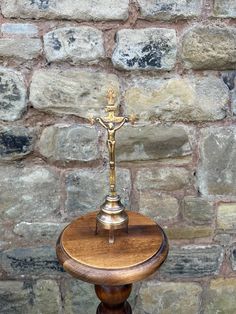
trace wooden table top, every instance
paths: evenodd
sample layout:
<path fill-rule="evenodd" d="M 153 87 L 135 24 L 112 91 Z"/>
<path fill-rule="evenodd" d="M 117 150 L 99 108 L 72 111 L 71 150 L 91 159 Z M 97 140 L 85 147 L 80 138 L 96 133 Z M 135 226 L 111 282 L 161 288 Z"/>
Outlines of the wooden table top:
<path fill-rule="evenodd" d="M 109 245 L 108 238 L 108 231 L 99 229 L 99 233 L 95 236 L 96 216 L 97 212 L 90 213 L 75 220 L 66 227 L 61 234 L 57 244 L 57 255 L 60 262 L 63 266 L 65 270 L 75 277 L 94 284 L 105 284 L 114 285 L 131 283 L 145 278 L 155 272 L 166 258 L 168 251 L 168 245 L 166 236 L 162 229 L 151 219 L 136 212 L 128 211 L 129 221 L 129 226 L 128 233 L 124 230 L 115 230 L 115 242 Z"/>

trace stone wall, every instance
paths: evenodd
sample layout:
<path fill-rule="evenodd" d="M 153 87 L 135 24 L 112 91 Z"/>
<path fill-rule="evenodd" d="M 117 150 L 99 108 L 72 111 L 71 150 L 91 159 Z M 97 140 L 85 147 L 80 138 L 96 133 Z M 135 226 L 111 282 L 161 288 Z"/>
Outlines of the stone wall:
<path fill-rule="evenodd" d="M 107 157 L 104 130 L 89 124 L 88 115 L 103 113 L 106 91 L 111 84 L 118 93 L 122 112 L 128 114 L 136 112 L 140 119 L 133 127 L 128 125 L 118 134 L 118 184 L 122 197 L 129 208 L 151 216 L 164 227 L 170 239 L 170 252 L 167 263 L 150 280 L 134 286 L 131 302 L 135 314 L 195 314 L 236 313 L 236 54 L 236 0 L 136 0 L 83 0 L 79 1 L 41 0 L 1 0 L 0 70 L 0 272 L 0 313 L 5 314 L 57 314 L 94 314 L 97 303 L 92 286 L 73 279 L 61 270 L 55 255 L 55 243 L 60 230 L 75 217 L 95 209 L 101 202 L 107 188 Z"/>

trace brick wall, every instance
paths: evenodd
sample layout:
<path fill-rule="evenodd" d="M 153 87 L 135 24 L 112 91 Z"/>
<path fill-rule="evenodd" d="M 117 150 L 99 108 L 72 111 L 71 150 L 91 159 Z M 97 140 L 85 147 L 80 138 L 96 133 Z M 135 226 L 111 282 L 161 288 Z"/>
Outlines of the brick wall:
<path fill-rule="evenodd" d="M 54 314 L 94 314 L 97 302 L 92 286 L 73 279 L 62 271 L 56 260 L 54 248 L 59 231 L 75 217 L 95 209 L 101 202 L 107 190 L 107 154 L 105 144 L 106 137 L 103 129 L 89 125 L 88 116 L 103 114 L 106 91 L 111 84 L 119 95 L 122 113 L 138 113 L 139 119 L 135 126 L 125 126 L 118 135 L 118 187 L 126 205 L 130 208 L 150 216 L 164 227 L 170 239 L 170 253 L 167 263 L 149 280 L 134 286 L 131 302 L 135 314 L 195 314 L 236 313 L 236 307 L 236 139 L 236 0 L 163 0 L 159 1 L 147 0 L 128 1 L 102 0 L 61 1 L 57 0 L 1 0 L 0 70 L 0 253 L 0 312 L 4 314 L 31 313 Z"/>

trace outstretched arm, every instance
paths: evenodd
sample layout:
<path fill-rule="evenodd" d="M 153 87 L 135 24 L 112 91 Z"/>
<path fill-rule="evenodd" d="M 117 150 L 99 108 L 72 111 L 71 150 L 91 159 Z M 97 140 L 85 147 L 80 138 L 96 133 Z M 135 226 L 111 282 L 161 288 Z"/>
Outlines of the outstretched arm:
<path fill-rule="evenodd" d="M 108 129 L 108 127 L 101 118 L 96 118 L 96 121 L 100 123 L 105 129 Z"/>
<path fill-rule="evenodd" d="M 115 128 L 114 127 L 114 131 L 116 131 L 121 128 L 124 124 L 124 123 L 129 121 L 128 117 L 124 117 L 124 118 L 120 124 Z"/>

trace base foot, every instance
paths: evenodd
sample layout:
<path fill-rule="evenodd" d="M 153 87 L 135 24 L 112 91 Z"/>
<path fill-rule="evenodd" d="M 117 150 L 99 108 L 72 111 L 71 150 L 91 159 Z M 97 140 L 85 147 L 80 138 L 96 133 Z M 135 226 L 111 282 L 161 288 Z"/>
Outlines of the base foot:
<path fill-rule="evenodd" d="M 122 308 L 116 307 L 110 308 L 106 307 L 103 303 L 100 303 L 97 309 L 97 310 L 96 314 L 132 314 L 132 310 L 130 304 L 127 302 L 125 302 L 123 306 L 122 304 Z"/>

